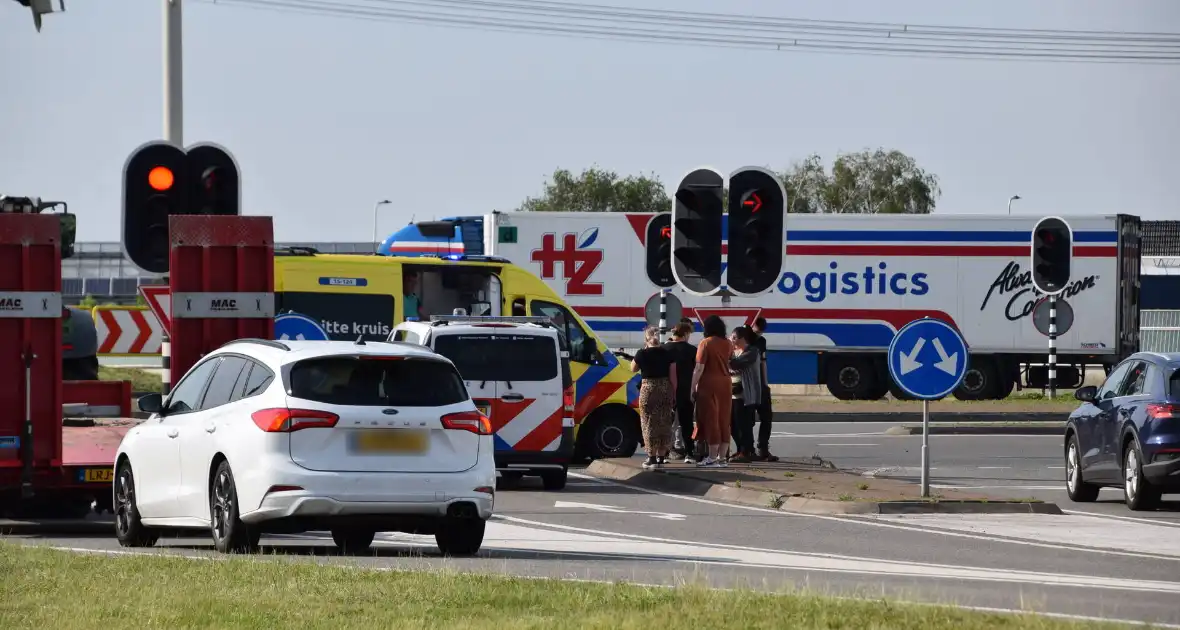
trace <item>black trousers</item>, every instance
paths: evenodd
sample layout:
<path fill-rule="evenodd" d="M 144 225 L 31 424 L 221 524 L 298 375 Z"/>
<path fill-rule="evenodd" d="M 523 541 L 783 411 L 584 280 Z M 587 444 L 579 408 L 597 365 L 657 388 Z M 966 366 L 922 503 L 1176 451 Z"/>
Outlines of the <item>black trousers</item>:
<path fill-rule="evenodd" d="M 691 397 L 680 398 L 676 402 L 676 410 L 677 422 L 681 435 L 683 447 L 683 454 L 693 454 L 693 440 L 692 436 L 694 427 L 694 411 L 695 407 Z"/>
<path fill-rule="evenodd" d="M 754 432 L 755 414 L 757 409 L 756 405 L 745 405 L 741 399 L 734 399 L 732 405 L 732 414 L 731 433 L 737 448 L 735 452 L 746 454 L 754 454 Z"/>
<path fill-rule="evenodd" d="M 771 437 L 773 420 L 773 413 L 770 388 L 767 387 L 763 389 L 761 402 L 757 407 L 757 414 L 759 425 L 757 439 L 757 446 L 759 451 L 769 452 L 769 442 Z"/>

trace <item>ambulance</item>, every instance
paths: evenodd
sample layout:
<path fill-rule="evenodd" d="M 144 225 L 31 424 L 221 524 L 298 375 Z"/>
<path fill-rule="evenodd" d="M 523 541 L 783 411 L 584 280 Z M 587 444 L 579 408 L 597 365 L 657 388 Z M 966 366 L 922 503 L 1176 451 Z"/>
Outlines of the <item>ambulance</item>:
<path fill-rule="evenodd" d="M 436 243 L 416 250 L 406 248 L 413 243 L 403 242 L 402 246 L 410 255 L 369 255 L 323 254 L 307 247 L 276 248 L 274 285 L 276 305 L 275 338 L 385 341 L 396 326 L 407 321 L 429 321 L 431 315 L 449 315 L 459 309 L 472 315 L 548 317 L 555 323 L 569 360 L 569 371 L 574 383 L 575 458 L 630 457 L 639 445 L 638 378 L 608 348 L 583 318 L 536 276 L 502 257 L 453 253 Z M 516 444 L 497 444 L 500 449 L 512 449 Z"/>
<path fill-rule="evenodd" d="M 1033 287 L 1029 267 L 1032 229 L 1040 217 L 999 215 L 839 215 L 789 214 L 784 237 L 786 260 L 779 281 L 760 297 L 697 297 L 672 286 L 669 293 L 684 315 L 699 321 L 714 313 L 732 325 L 748 324 L 761 315 L 768 321 L 768 367 L 771 384 L 824 385 L 833 396 L 847 400 L 907 397 L 887 374 L 885 355 L 895 332 L 909 322 L 929 315 L 957 327 L 970 348 L 969 369 L 955 396 L 965 400 L 1003 399 L 1017 387 L 1043 388 L 1047 383 L 1047 310 L 1044 297 Z M 650 310 L 644 307 L 661 291 L 646 275 L 646 239 L 654 213 L 508 212 L 445 218 L 448 228 L 423 236 L 411 225 L 382 244 L 383 253 L 427 248 L 432 244 L 454 254 L 502 256 L 537 277 L 611 348 L 638 348 Z M 1073 230 L 1073 271 L 1070 284 L 1059 298 L 1058 387 L 1079 387 L 1087 370 L 1105 371 L 1139 348 L 1140 218 L 1128 215 L 1063 216 Z"/>

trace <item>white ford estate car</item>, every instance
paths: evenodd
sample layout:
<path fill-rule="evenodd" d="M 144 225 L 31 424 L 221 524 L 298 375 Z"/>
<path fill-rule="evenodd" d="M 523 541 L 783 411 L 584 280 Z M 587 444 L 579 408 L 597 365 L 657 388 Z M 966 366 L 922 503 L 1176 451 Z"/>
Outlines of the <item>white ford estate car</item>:
<path fill-rule="evenodd" d="M 256 550 L 261 534 L 330 531 L 335 544 L 347 553 L 368 550 L 377 532 L 396 531 L 433 536 L 445 555 L 469 555 L 478 552 L 493 508 L 496 476 L 490 421 L 477 410 L 452 362 L 420 345 L 384 342 L 239 340 L 228 343 L 195 363 L 166 398 L 151 393 L 139 399 L 140 409 L 153 415 L 127 432 L 117 452 L 113 493 L 118 541 L 124 546 L 153 546 L 164 528 L 208 528 L 219 552 L 239 552 Z"/>

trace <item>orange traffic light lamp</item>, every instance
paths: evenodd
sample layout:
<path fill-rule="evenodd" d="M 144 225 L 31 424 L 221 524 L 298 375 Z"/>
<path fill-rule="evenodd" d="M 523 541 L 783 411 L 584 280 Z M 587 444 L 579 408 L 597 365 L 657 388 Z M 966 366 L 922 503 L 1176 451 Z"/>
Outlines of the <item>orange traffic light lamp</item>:
<path fill-rule="evenodd" d="M 171 189 L 175 180 L 175 176 L 172 170 L 166 166 L 156 166 L 149 171 L 148 176 L 148 184 L 154 190 L 163 192 Z"/>

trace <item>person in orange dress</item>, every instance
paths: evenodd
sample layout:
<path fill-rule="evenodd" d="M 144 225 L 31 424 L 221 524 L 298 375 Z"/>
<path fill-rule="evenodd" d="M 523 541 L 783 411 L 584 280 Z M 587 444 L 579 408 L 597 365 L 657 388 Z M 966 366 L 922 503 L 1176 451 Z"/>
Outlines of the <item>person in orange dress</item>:
<path fill-rule="evenodd" d="M 732 343 L 727 339 L 724 321 L 714 314 L 703 321 L 704 338 L 698 346 L 691 388 L 695 404 L 695 417 L 698 429 L 708 445 L 708 455 L 696 465 L 702 467 L 725 467 L 726 463 L 724 456 L 729 446 L 732 419 L 731 396 L 730 360 L 734 352 Z"/>

